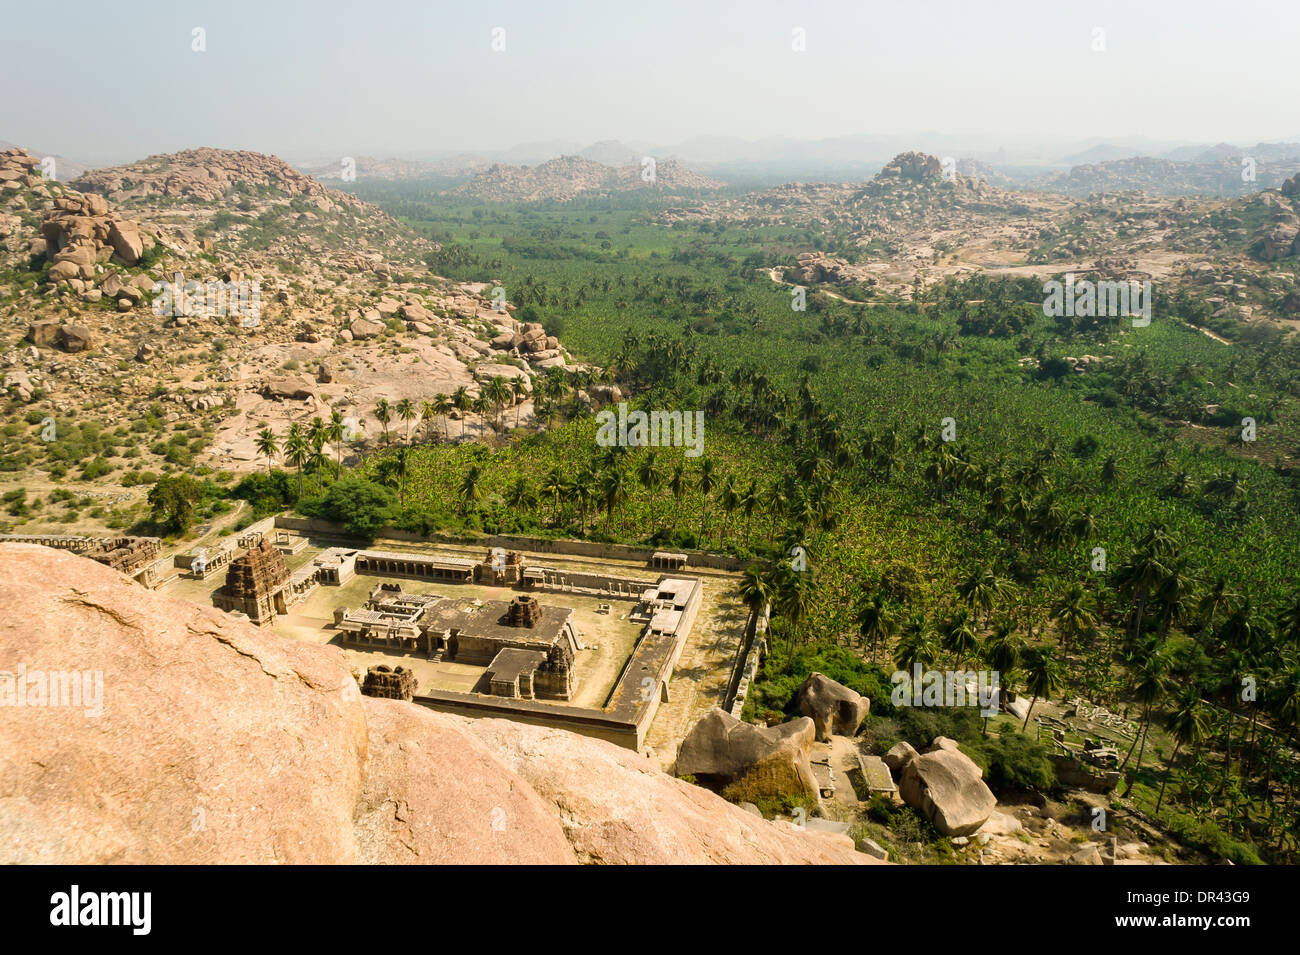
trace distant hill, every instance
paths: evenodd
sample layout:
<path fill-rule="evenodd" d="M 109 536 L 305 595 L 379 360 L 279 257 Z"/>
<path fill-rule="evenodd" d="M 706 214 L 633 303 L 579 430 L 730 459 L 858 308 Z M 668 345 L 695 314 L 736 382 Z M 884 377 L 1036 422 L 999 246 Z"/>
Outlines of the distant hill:
<path fill-rule="evenodd" d="M 1203 151 L 1201 161 L 1191 162 L 1144 156 L 1074 166 L 1067 171 L 1038 177 L 1025 185 L 1029 188 L 1078 196 L 1118 192 L 1144 192 L 1154 195 L 1181 196 L 1240 196 L 1278 187 L 1300 169 L 1300 156 L 1289 159 L 1270 159 L 1225 144 Z M 1243 157 L 1254 159 L 1253 179 L 1243 179 Z"/>
<path fill-rule="evenodd" d="M 694 193 L 722 188 L 723 183 L 700 175 L 672 160 L 658 160 L 653 167 L 653 179 L 646 179 L 647 169 L 640 164 L 612 166 L 578 156 L 566 156 L 533 166 L 495 164 L 477 174 L 467 183 L 450 191 L 454 194 L 489 201 L 518 201 L 567 200 L 582 196 L 602 195 L 637 190 L 650 190 L 669 195 Z"/>

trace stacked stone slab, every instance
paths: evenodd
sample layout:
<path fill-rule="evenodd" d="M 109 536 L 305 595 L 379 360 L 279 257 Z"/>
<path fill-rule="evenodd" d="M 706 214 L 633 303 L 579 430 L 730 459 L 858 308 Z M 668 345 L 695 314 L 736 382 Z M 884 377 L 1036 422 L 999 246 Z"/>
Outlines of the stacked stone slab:
<path fill-rule="evenodd" d="M 394 668 L 381 664 L 368 669 L 362 687 L 362 692 L 365 696 L 408 701 L 412 701 L 417 686 L 413 671 L 400 665 Z"/>
<path fill-rule="evenodd" d="M 290 576 L 284 557 L 266 537 L 261 542 L 229 565 L 225 584 L 213 594 L 214 603 L 219 609 L 244 612 L 254 624 L 265 625 L 272 621 L 277 610 L 276 602 Z"/>

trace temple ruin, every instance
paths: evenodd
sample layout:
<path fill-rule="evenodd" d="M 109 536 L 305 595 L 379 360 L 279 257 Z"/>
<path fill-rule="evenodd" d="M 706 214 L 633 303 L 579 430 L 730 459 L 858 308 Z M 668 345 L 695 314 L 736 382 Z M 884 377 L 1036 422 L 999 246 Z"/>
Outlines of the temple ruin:
<path fill-rule="evenodd" d="M 288 612 L 284 593 L 290 574 L 283 555 L 268 538 L 263 538 L 258 544 L 230 562 L 224 586 L 213 593 L 212 599 L 216 607 L 223 610 L 243 612 L 254 624 L 261 626 L 272 623 L 276 613 Z"/>
<path fill-rule="evenodd" d="M 401 700 L 409 702 L 413 699 L 417 684 L 413 671 L 400 665 L 394 668 L 382 664 L 368 668 L 360 691 L 365 696 Z"/>
<path fill-rule="evenodd" d="M 335 623 L 345 645 L 424 654 L 429 659 L 450 661 L 508 672 L 491 692 L 506 695 L 507 683 L 515 688 L 509 695 L 569 700 L 574 690 L 573 661 L 580 644 L 569 607 L 544 606 L 527 594 L 508 601 L 480 601 L 403 593 L 399 584 L 384 582 L 372 590 L 364 608 L 335 608 Z M 501 655 L 507 650 L 517 650 L 525 653 Z"/>
<path fill-rule="evenodd" d="M 56 549 L 69 550 L 81 556 L 88 557 L 117 571 L 139 579 L 160 559 L 161 542 L 158 538 L 129 536 L 106 538 L 48 535 L 0 535 L 0 541 L 36 544 Z M 140 581 L 151 586 L 150 579 Z"/>

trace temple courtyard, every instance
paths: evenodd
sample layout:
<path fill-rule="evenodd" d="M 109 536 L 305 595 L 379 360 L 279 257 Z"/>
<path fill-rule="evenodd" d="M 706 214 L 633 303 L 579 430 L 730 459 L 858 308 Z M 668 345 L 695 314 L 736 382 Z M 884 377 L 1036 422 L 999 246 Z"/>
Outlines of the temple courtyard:
<path fill-rule="evenodd" d="M 687 566 L 684 554 L 633 560 L 436 543 L 378 540 L 363 548 L 343 541 L 276 529 L 273 523 L 228 544 L 223 554 L 176 555 L 176 571 L 158 589 L 191 602 L 225 609 L 290 639 L 338 646 L 359 679 L 379 666 L 406 671 L 392 685 L 413 686 L 414 702 L 467 715 L 514 718 L 587 732 L 651 753 L 666 765 L 692 724 L 712 706 L 727 706 L 749 615 L 738 596 L 738 573 Z"/>

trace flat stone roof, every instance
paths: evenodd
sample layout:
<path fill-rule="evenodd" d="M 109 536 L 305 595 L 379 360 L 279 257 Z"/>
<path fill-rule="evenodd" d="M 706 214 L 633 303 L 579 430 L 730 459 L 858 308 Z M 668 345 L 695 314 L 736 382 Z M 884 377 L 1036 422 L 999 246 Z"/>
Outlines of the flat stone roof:
<path fill-rule="evenodd" d="M 570 608 L 541 602 L 541 618 L 533 628 L 508 626 L 502 623 L 510 604 L 504 600 L 489 600 L 476 607 L 470 601 L 448 599 L 426 611 L 427 628 L 446 631 L 457 630 L 469 636 L 552 644 L 558 640 L 565 624 L 575 612 Z"/>
<path fill-rule="evenodd" d="M 514 648 L 506 648 L 499 651 L 488 666 L 488 675 L 490 679 L 510 681 L 516 681 L 521 675 L 533 673 L 546 659 L 547 654 L 543 651 Z"/>

